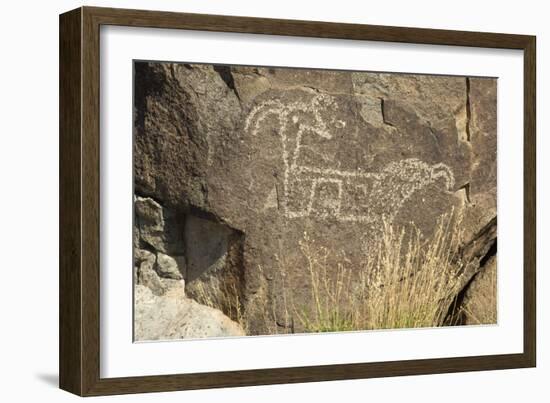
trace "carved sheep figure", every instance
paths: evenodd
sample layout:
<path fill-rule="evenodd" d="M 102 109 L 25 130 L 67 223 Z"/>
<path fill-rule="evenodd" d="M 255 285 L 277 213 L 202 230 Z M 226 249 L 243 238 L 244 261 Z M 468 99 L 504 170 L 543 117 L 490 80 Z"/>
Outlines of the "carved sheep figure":
<path fill-rule="evenodd" d="M 454 176 L 449 167 L 443 163 L 429 164 L 415 158 L 409 158 L 389 163 L 379 172 L 367 172 L 359 170 L 344 170 L 329 166 L 323 167 L 307 165 L 300 161 L 303 133 L 313 133 L 325 141 L 334 138 L 334 133 L 346 128 L 346 121 L 338 119 L 338 106 L 333 97 L 326 94 L 317 94 L 308 102 L 298 102 L 284 103 L 278 100 L 266 101 L 255 106 L 246 119 L 245 129 L 256 135 L 267 118 L 276 118 L 282 149 L 282 161 L 284 169 L 281 209 L 287 218 L 310 217 L 324 218 L 333 217 L 341 221 L 359 221 L 378 226 L 384 216 L 391 220 L 398 213 L 404 202 L 417 191 L 431 184 L 443 185 L 444 191 L 451 191 L 454 186 Z M 298 129 L 293 131 L 289 129 L 292 124 Z"/>

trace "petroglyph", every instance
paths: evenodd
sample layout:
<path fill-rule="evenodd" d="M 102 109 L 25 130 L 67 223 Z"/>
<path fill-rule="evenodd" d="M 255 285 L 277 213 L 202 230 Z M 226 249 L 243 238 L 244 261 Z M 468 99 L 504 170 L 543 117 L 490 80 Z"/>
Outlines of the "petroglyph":
<path fill-rule="evenodd" d="M 430 164 L 415 158 L 409 158 L 389 163 L 379 171 L 371 172 L 360 170 L 344 170 L 331 166 L 320 166 L 304 162 L 302 156 L 303 148 L 308 147 L 309 153 L 316 152 L 302 143 L 305 134 L 314 134 L 318 141 L 337 140 L 332 133 L 344 130 L 348 122 L 338 119 L 338 104 L 332 96 L 325 94 L 317 94 L 311 98 L 311 102 L 293 102 L 285 104 L 277 100 L 269 100 L 256 105 L 249 114 L 245 123 L 245 129 L 255 136 L 262 130 L 262 123 L 269 119 L 275 119 L 276 125 L 281 142 L 283 171 L 283 188 L 279 201 L 275 203 L 274 194 L 270 194 L 265 207 L 277 207 L 287 218 L 314 217 L 321 219 L 332 217 L 340 221 L 349 222 L 363 222 L 378 228 L 383 216 L 392 220 L 407 200 L 416 192 L 432 184 L 440 186 L 443 192 L 450 192 L 454 186 L 454 177 L 450 168 L 444 163 Z"/>
<path fill-rule="evenodd" d="M 437 234 L 441 215 L 456 210 L 462 240 L 480 250 L 472 259 L 488 262 L 473 271 L 486 272 L 496 244 L 493 236 L 482 237 L 497 219 L 497 79 L 323 70 L 248 66 L 222 66 L 144 61 L 133 63 L 134 93 L 133 112 L 133 185 L 136 199 L 151 199 L 148 212 L 134 205 L 134 284 L 167 298 L 183 297 L 210 304 L 244 325 L 249 335 L 310 331 L 297 317 L 318 313 L 313 294 L 316 280 L 321 281 L 321 295 L 339 291 L 363 302 L 381 288 L 367 280 L 381 271 L 367 263 L 370 258 L 393 258 L 388 267 L 409 252 L 408 244 L 418 230 L 423 249 L 446 254 L 442 241 L 431 247 L 428 242 Z M 343 327 L 357 306 L 346 301 L 329 301 L 328 317 L 311 316 L 311 324 Z M 167 334 L 186 337 L 169 312 L 159 312 L 158 319 L 175 326 L 165 326 Z M 172 257 L 184 281 L 166 277 L 175 265 L 156 261 L 156 255 Z M 312 280 L 309 270 L 315 266 L 327 274 Z M 405 228 L 401 248 L 392 241 Z M 159 321 L 145 320 L 142 325 L 157 329 Z M 136 297 L 135 309 L 148 302 Z M 215 323 L 203 315 L 199 319 L 208 324 Z M 333 321 L 333 311 L 345 322 Z M 160 229 L 157 211 L 163 212 Z M 443 237 L 452 236 L 453 231 L 444 231 Z M 459 296 L 471 294 L 462 289 Z"/>

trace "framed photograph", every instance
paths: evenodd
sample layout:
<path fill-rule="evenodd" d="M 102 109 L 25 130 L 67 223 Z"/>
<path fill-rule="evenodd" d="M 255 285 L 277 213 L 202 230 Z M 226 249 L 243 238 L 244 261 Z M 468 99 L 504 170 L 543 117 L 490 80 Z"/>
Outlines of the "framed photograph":
<path fill-rule="evenodd" d="M 535 36 L 83 7 L 60 15 L 60 388 L 82 396 L 533 367 L 536 361 L 535 288 Z"/>

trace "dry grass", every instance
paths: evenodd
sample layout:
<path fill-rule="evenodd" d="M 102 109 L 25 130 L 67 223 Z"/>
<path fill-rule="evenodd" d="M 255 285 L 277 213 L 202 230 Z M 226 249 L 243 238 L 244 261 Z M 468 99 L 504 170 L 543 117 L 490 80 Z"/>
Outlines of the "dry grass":
<path fill-rule="evenodd" d="M 193 298 L 200 304 L 220 310 L 230 318 L 240 324 L 246 333 L 248 333 L 248 325 L 245 316 L 241 300 L 235 283 L 234 281 L 217 285 L 219 287 L 211 288 L 206 287 L 203 282 L 197 282 L 193 288 Z"/>
<path fill-rule="evenodd" d="M 300 252 L 304 259 L 308 296 L 296 291 L 296 284 L 290 283 L 289 273 L 296 273 L 296 261 L 292 262 L 283 255 L 277 257 L 280 286 L 283 290 L 278 299 L 270 296 L 268 286 L 261 287 L 248 303 L 248 309 L 257 309 L 255 334 L 269 334 L 303 332 L 333 332 L 363 330 L 431 327 L 442 326 L 450 304 L 455 298 L 460 281 L 457 276 L 463 265 L 459 258 L 459 248 L 462 243 L 461 217 L 453 212 L 440 217 L 433 234 L 425 239 L 413 223 L 403 227 L 397 227 L 388 222 L 384 222 L 383 230 L 378 243 L 372 249 L 375 253 L 365 254 L 360 268 L 342 255 L 336 257 L 332 251 L 316 243 L 306 232 L 299 244 Z M 201 283 L 194 286 L 193 297 L 197 302 L 220 310 L 240 324 L 247 333 L 251 312 L 245 312 L 234 281 L 205 285 Z M 475 323 L 496 323 L 496 276 L 495 272 L 482 300 L 476 302 L 476 306 L 465 305 L 459 308 Z"/>
<path fill-rule="evenodd" d="M 312 302 L 305 307 L 297 304 L 291 288 L 286 283 L 287 271 L 292 269 L 279 260 L 284 294 L 284 316 L 295 317 L 305 332 L 328 332 L 356 330 L 430 327 L 442 325 L 448 304 L 456 291 L 456 274 L 461 265 L 456 255 L 461 242 L 460 220 L 452 213 L 440 218 L 434 234 L 427 240 L 422 239 L 420 231 L 411 224 L 405 228 L 396 228 L 386 221 L 381 238 L 376 248 L 377 253 L 365 256 L 363 267 L 352 269 L 351 264 L 345 258 L 334 266 L 328 263 L 331 252 L 324 247 L 316 245 L 306 233 L 299 247 L 306 260 Z"/>
<path fill-rule="evenodd" d="M 428 241 L 422 243 L 419 231 L 415 227 L 411 231 L 409 241 L 404 245 L 405 229 L 395 231 L 391 225 L 385 224 L 383 238 L 378 256 L 371 260 L 376 274 L 370 283 L 366 306 L 366 329 L 405 328 L 429 327 L 442 325 L 448 307 L 446 303 L 453 299 L 457 281 L 456 274 L 460 267 L 457 255 L 461 240 L 460 222 L 450 215 L 441 217 L 434 233 Z"/>

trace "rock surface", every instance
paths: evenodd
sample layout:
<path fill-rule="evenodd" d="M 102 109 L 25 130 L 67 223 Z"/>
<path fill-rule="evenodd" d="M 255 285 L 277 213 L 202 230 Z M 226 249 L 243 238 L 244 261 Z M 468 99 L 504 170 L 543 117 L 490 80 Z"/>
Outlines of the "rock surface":
<path fill-rule="evenodd" d="M 136 247 L 152 250 L 168 256 L 178 262 L 188 295 L 198 300 L 204 289 L 215 300 L 236 300 L 245 314 L 249 331 L 254 335 L 264 332 L 265 311 L 274 312 L 281 308 L 282 286 L 278 270 L 282 257 L 293 264 L 284 281 L 292 286 L 299 304 L 311 299 L 306 262 L 297 246 L 306 233 L 317 243 L 334 251 L 328 259 L 348 261 L 359 266 L 365 254 L 370 252 L 381 231 L 383 216 L 399 226 L 414 222 L 427 238 L 433 231 L 438 217 L 454 208 L 463 212 L 467 238 L 474 238 L 496 215 L 496 83 L 495 79 L 273 68 L 240 67 L 140 62 L 135 64 L 135 122 L 134 165 L 136 201 Z M 232 310 L 220 302 L 219 308 L 236 320 Z M 265 295 L 268 307 L 258 303 L 258 294 Z"/>
<path fill-rule="evenodd" d="M 143 285 L 147 287 L 156 295 L 163 295 L 166 290 L 161 280 L 157 274 L 152 267 L 145 262 L 143 262 L 140 266 L 137 272 L 137 284 Z"/>
<path fill-rule="evenodd" d="M 497 266 L 496 257 L 491 257 L 480 272 L 473 279 L 469 287 L 465 292 L 462 307 L 462 323 L 467 325 L 497 324 Z"/>
<path fill-rule="evenodd" d="M 173 293 L 160 296 L 155 295 L 148 287 L 141 285 L 135 285 L 135 322 L 134 337 L 136 341 L 177 339 L 186 338 L 245 336 L 244 330 L 239 325 L 228 318 L 220 311 L 200 304 L 174 292 L 175 288 L 171 288 Z"/>
<path fill-rule="evenodd" d="M 158 272 L 160 276 L 167 278 L 178 280 L 184 279 L 181 272 L 175 259 L 161 252 L 158 252 L 157 257 L 157 263 L 156 267 Z"/>

